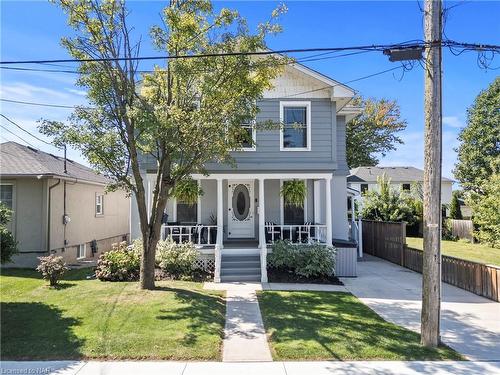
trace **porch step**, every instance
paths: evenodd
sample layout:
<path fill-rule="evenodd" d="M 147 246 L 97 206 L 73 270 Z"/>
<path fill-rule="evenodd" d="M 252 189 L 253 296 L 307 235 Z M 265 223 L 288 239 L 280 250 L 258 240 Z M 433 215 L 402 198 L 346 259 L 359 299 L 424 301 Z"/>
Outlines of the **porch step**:
<path fill-rule="evenodd" d="M 260 277 L 260 268 L 222 268 L 221 271 L 221 276 L 227 276 L 246 275 L 259 275 Z"/>
<path fill-rule="evenodd" d="M 221 258 L 223 264 L 226 262 L 260 262 L 260 255 L 236 255 L 230 254 L 232 255 L 227 255 L 223 254 Z"/>
<path fill-rule="evenodd" d="M 261 276 L 259 275 L 235 275 L 233 276 L 221 276 L 221 282 L 260 282 L 261 280 Z"/>
<path fill-rule="evenodd" d="M 231 282 L 260 281 L 261 277 L 260 260 L 260 255 L 236 254 L 223 254 L 221 258 L 221 282 Z"/>
<path fill-rule="evenodd" d="M 259 268 L 260 270 L 260 260 L 256 260 L 258 261 L 222 261 L 221 266 L 221 270 L 228 269 L 236 269 L 255 268 Z"/>

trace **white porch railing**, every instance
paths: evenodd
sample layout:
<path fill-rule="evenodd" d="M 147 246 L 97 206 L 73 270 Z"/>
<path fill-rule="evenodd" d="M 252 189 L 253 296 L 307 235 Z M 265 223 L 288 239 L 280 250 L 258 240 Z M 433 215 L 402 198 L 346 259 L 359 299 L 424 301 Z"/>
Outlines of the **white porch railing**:
<path fill-rule="evenodd" d="M 211 246 L 211 247 L 215 246 L 217 239 L 217 225 L 162 225 L 162 239 L 164 240 L 170 237 L 176 242 L 180 243 L 185 242 L 191 242 L 201 247 Z"/>
<path fill-rule="evenodd" d="M 278 240 L 288 240 L 293 243 L 311 243 L 315 242 L 322 243 L 327 243 L 327 225 L 317 224 L 289 225 L 267 224 L 265 226 L 266 243 L 273 243 Z"/>

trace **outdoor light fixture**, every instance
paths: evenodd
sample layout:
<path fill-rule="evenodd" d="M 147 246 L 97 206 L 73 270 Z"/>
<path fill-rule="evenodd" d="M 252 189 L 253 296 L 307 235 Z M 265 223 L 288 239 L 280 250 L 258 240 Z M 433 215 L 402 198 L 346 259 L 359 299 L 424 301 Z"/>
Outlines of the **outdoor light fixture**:
<path fill-rule="evenodd" d="M 410 47 L 406 48 L 392 49 L 387 49 L 383 51 L 384 55 L 389 56 L 389 61 L 393 62 L 397 61 L 418 60 L 423 59 L 423 47 Z"/>

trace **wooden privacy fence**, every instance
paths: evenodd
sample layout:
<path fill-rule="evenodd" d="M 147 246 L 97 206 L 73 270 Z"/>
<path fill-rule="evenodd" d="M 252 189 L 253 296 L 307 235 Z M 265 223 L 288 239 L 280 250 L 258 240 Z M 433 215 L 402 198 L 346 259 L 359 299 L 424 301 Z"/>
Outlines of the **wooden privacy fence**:
<path fill-rule="evenodd" d="M 404 223 L 382 222 L 363 220 L 363 248 L 364 252 L 384 259 L 422 274 L 423 254 L 422 250 L 410 248 L 406 247 L 406 231 Z M 475 262 L 443 255 L 441 271 L 442 273 L 442 281 L 455 286 L 495 301 L 500 301 L 500 267 Z"/>
<path fill-rule="evenodd" d="M 461 220 L 451 219 L 451 228 L 452 236 L 462 239 L 464 238 L 467 239 L 472 242 L 474 241 L 473 232 L 473 222 L 470 220 Z"/>

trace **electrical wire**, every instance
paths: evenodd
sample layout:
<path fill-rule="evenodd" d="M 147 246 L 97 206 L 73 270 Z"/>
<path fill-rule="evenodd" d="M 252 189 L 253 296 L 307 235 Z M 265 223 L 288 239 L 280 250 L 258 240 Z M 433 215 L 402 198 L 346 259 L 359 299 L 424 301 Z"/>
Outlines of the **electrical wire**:
<path fill-rule="evenodd" d="M 0 127 L 11 134 L 18 138 L 25 143 L 31 147 L 35 148 L 35 146 L 34 146 L 29 142 L 17 134 L 11 131 L 7 128 L 0 124 Z"/>
<path fill-rule="evenodd" d="M 51 143 L 46 141 L 34 134 L 24 128 L 20 125 L 15 122 L 3 114 L 0 113 L 0 116 L 27 134 L 41 142 L 42 142 L 46 144 L 57 148 L 56 146 Z"/>

